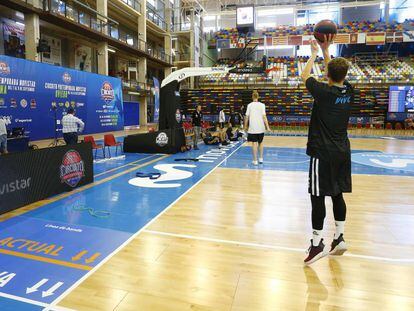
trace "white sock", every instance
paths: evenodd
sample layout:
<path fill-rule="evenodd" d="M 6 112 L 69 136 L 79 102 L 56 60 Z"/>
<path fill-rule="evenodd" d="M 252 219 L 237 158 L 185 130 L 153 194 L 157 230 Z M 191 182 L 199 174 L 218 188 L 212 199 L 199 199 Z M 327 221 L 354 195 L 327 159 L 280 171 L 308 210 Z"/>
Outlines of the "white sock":
<path fill-rule="evenodd" d="M 317 230 L 313 229 L 313 237 L 312 244 L 313 246 L 317 246 L 319 245 L 322 238 L 322 231 L 324 230 Z"/>
<path fill-rule="evenodd" d="M 335 221 L 336 232 L 335 233 L 334 238 L 336 239 L 342 234 L 344 234 L 345 221 Z"/>

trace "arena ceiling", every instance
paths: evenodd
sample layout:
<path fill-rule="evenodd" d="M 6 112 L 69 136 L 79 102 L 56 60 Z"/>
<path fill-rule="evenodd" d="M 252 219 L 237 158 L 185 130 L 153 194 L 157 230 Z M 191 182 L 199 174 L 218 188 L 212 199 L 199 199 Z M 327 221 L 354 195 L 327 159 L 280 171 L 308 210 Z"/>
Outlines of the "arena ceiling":
<path fill-rule="evenodd" d="M 288 6 L 298 6 L 298 7 L 318 4 L 322 5 L 338 3 L 348 6 L 357 6 L 373 4 L 378 4 L 382 1 L 376 0 L 338 0 L 334 1 L 330 0 L 182 0 L 183 5 L 188 7 L 189 6 L 200 8 L 206 13 L 217 12 L 222 12 L 235 10 L 236 6 L 247 5 L 255 5 L 256 7 L 267 6 Z"/>

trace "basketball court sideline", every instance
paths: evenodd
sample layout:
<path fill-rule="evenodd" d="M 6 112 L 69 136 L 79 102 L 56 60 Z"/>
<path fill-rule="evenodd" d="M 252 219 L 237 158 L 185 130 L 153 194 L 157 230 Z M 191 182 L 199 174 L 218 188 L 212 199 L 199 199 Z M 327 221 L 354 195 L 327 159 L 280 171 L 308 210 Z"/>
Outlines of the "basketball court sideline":
<path fill-rule="evenodd" d="M 350 214 L 345 234 L 351 251 L 341 258 L 324 258 L 311 267 L 303 268 L 303 260 L 311 226 L 309 221 L 310 205 L 307 192 L 308 161 L 304 151 L 305 138 L 268 136 L 265 140 L 265 164 L 257 169 L 250 164 L 250 148 L 245 144 L 236 144 L 223 149 L 202 146 L 199 152 L 191 151 L 190 157 L 198 157 L 204 162 L 175 162 L 181 155 L 128 155 L 95 164 L 96 182 L 90 187 L 26 208 L 26 214 L 4 216 L 0 245 L 3 271 L 17 274 L 1 288 L 2 303 L 15 311 L 17 304 L 26 303 L 19 310 L 63 309 L 82 310 L 232 310 L 349 309 L 412 310 L 414 306 L 413 283 L 411 276 L 414 271 L 414 216 L 412 186 L 414 171 L 412 156 L 412 140 L 352 139 L 354 193 L 347 196 Z M 17 238 L 57 245 L 50 253 L 32 251 L 17 242 Z M 155 182 L 134 178 L 137 170 L 145 172 L 164 171 L 162 179 Z M 333 235 L 332 213 L 328 205 L 325 241 L 329 243 Z M 32 265 L 33 275 L 20 276 L 18 269 L 23 265 Z M 12 247 L 5 239 L 13 237 Z M 33 285 L 37 291 L 26 293 Z"/>

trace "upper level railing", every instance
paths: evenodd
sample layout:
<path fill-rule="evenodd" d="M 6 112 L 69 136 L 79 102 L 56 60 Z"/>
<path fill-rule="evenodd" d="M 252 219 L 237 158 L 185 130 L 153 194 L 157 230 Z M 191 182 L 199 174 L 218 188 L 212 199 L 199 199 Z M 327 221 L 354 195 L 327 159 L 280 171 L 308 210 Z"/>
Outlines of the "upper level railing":
<path fill-rule="evenodd" d="M 167 30 L 167 25 L 164 19 L 161 15 L 159 15 L 155 9 L 148 5 L 147 6 L 147 18 L 157 25 L 159 27 L 163 29 L 163 30 Z"/>
<path fill-rule="evenodd" d="M 174 32 L 179 32 L 190 31 L 191 29 L 191 23 L 189 22 L 185 23 L 178 23 L 171 25 L 171 31 Z"/>
<path fill-rule="evenodd" d="M 124 89 L 128 89 L 133 90 L 139 92 L 143 92 L 150 91 L 151 89 L 151 85 L 147 84 L 149 83 L 139 82 L 135 80 L 130 80 L 122 78 L 122 85 Z"/>
<path fill-rule="evenodd" d="M 178 62 L 191 61 L 190 53 L 178 53 L 176 52 L 174 56 L 173 54 L 173 62 Z"/>
<path fill-rule="evenodd" d="M 120 0 L 135 10 L 141 13 L 142 13 L 142 8 L 141 3 L 137 0 Z"/>

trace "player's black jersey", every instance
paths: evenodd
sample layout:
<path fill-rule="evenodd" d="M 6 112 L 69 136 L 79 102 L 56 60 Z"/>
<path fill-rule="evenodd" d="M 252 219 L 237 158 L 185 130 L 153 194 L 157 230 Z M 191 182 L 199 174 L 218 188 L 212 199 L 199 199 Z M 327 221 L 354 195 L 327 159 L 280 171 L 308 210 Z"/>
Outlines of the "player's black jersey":
<path fill-rule="evenodd" d="M 343 153 L 350 153 L 350 145 L 347 133 L 347 129 L 350 115 L 351 107 L 354 100 L 354 91 L 352 86 L 346 80 L 343 87 L 331 86 L 325 83 L 317 81 L 315 78 L 311 77 L 306 80 L 306 87 L 312 95 L 314 99 L 314 103 L 311 116 L 311 120 L 309 128 L 307 150 L 307 154 L 314 157 L 323 157 L 324 155 L 338 152 Z"/>

